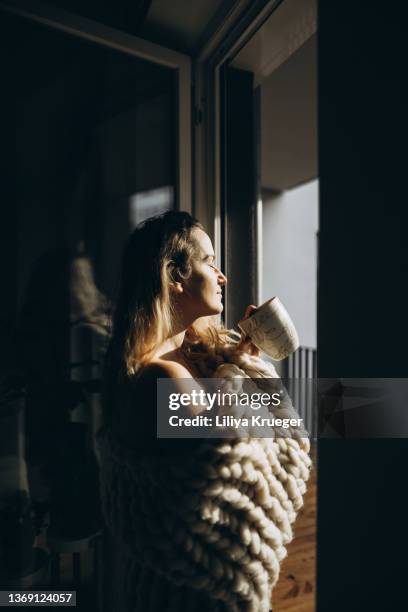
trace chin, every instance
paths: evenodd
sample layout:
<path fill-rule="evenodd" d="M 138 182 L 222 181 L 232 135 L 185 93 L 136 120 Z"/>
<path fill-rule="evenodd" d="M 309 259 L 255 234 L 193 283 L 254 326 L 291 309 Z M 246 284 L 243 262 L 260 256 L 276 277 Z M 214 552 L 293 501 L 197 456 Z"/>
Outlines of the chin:
<path fill-rule="evenodd" d="M 205 317 L 217 315 L 223 312 L 224 308 L 223 304 L 221 300 L 216 299 L 212 301 L 209 300 L 202 304 L 200 309 L 201 313 L 197 316 L 201 317 Z"/>
<path fill-rule="evenodd" d="M 201 315 L 200 316 L 206 317 L 210 317 L 216 315 L 217 315 L 223 312 L 223 305 L 221 304 L 217 304 L 219 305 L 213 304 L 215 305 L 209 305 L 205 312 Z"/>
<path fill-rule="evenodd" d="M 215 306 L 212 314 L 218 314 L 222 313 L 224 308 L 222 303 L 219 303 L 221 304 Z"/>

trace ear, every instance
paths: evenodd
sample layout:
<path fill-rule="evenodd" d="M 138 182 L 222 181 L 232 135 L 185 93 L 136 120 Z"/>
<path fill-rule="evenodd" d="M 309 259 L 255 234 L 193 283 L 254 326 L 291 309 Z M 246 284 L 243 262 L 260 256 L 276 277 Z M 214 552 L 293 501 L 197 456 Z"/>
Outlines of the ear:
<path fill-rule="evenodd" d="M 183 286 L 181 282 L 182 280 L 179 274 L 176 266 L 174 262 L 170 261 L 167 265 L 168 266 L 169 280 L 169 284 L 170 290 L 174 295 L 183 293 Z"/>
<path fill-rule="evenodd" d="M 173 293 L 178 294 L 180 294 L 184 292 L 184 291 L 183 287 L 181 283 L 176 281 L 174 281 L 170 283 L 170 289 Z"/>

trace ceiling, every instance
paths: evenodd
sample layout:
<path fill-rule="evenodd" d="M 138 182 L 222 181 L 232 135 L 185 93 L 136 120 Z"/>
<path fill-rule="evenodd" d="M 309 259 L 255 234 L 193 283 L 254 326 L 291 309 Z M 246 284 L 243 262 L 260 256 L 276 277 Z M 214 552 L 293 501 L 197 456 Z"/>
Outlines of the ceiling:
<path fill-rule="evenodd" d="M 181 0 L 118 0 L 114 2 L 110 0 L 48 0 L 47 4 L 55 6 L 67 11 L 147 39 L 157 43 L 185 53 L 193 54 L 198 50 L 212 30 L 216 28 L 228 11 L 236 4 L 237 0 Z"/>
<path fill-rule="evenodd" d="M 151 4 L 151 0 L 117 0 L 114 2 L 111 0 L 47 0 L 47 5 L 55 6 L 70 13 L 82 16 L 115 28 L 123 30 L 135 35 L 139 32 Z"/>
<path fill-rule="evenodd" d="M 141 35 L 151 40 L 187 53 L 194 54 L 200 47 L 213 29 L 220 23 L 227 12 L 237 2 L 233 0 L 187 0 L 152 0 Z"/>

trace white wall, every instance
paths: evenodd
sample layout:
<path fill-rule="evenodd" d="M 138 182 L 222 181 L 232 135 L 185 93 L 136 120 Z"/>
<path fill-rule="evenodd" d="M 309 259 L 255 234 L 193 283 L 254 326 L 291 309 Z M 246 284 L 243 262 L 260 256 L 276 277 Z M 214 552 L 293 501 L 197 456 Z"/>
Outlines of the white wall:
<path fill-rule="evenodd" d="M 277 195 L 265 195 L 263 203 L 263 214 L 262 301 L 277 295 L 284 304 L 293 319 L 299 334 L 301 346 L 316 347 L 317 240 L 316 235 L 318 228 L 318 181 L 314 180 L 304 185 Z"/>

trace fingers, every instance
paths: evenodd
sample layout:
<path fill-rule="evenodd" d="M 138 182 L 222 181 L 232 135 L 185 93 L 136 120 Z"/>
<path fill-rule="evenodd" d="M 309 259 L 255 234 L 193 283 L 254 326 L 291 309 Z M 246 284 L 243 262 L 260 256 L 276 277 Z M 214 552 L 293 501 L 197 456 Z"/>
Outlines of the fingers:
<path fill-rule="evenodd" d="M 253 356 L 259 356 L 260 352 L 258 348 L 251 342 L 247 342 L 243 344 L 243 350 Z"/>
<path fill-rule="evenodd" d="M 257 310 L 257 307 L 254 305 L 248 305 L 245 311 L 245 313 L 243 319 L 246 319 L 250 317 L 253 312 Z"/>
<path fill-rule="evenodd" d="M 250 337 L 241 331 L 240 349 L 254 356 L 259 356 L 260 351 L 251 341 Z M 244 316 L 242 320 L 249 318 L 258 308 L 252 304 L 247 306 Z"/>
<path fill-rule="evenodd" d="M 252 342 L 249 336 L 242 336 L 242 338 L 240 344 L 240 349 L 250 354 L 250 355 L 259 356 L 260 352 L 260 351 Z"/>

